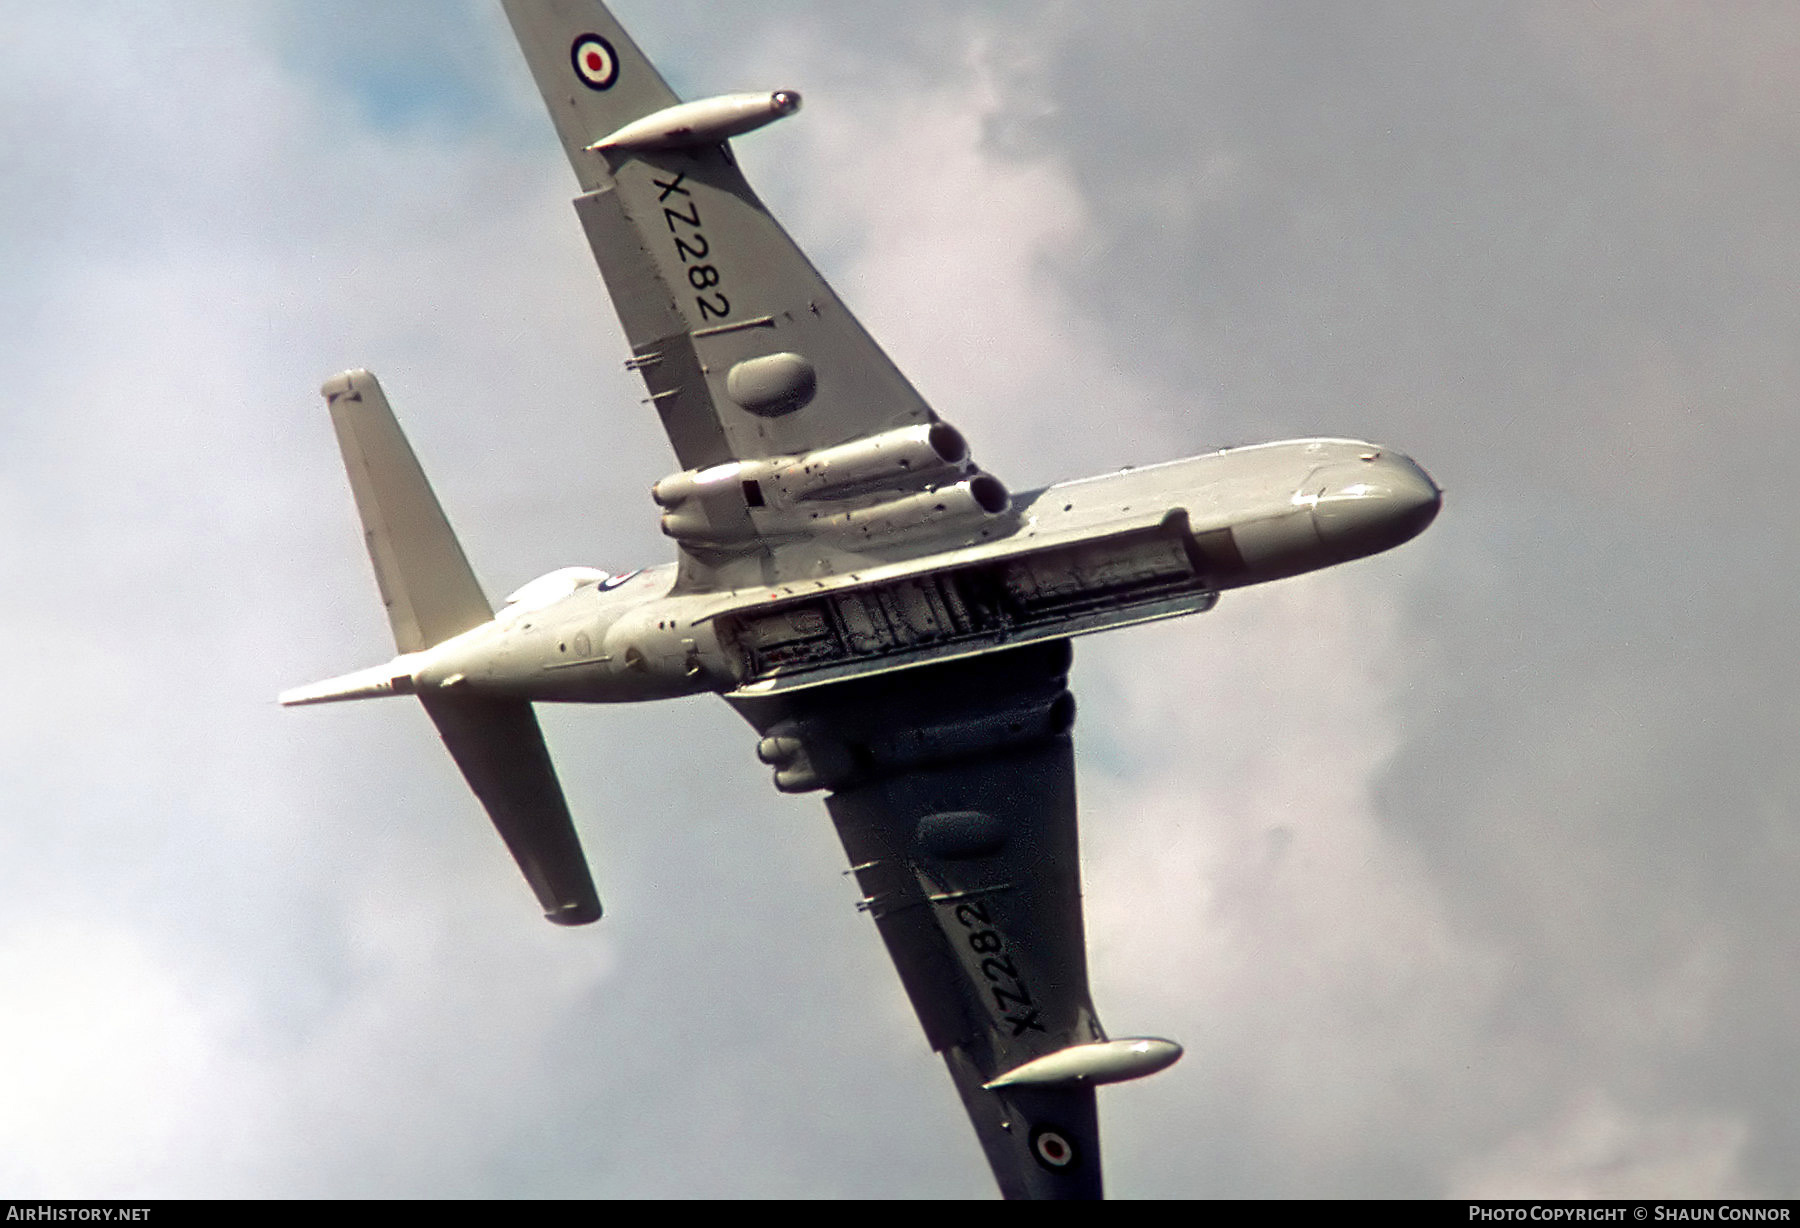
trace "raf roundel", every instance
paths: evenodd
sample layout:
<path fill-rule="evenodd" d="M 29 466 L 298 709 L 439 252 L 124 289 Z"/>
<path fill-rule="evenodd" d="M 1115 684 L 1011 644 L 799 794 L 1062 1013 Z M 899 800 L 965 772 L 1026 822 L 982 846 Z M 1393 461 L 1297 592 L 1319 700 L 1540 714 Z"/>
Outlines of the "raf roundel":
<path fill-rule="evenodd" d="M 617 80 L 619 68 L 618 58 L 611 44 L 601 36 L 589 33 L 581 36 L 572 44 L 571 57 L 575 73 L 588 88 L 602 91 L 610 88 Z"/>
<path fill-rule="evenodd" d="M 1074 1146 L 1066 1136 L 1054 1128 L 1041 1127 L 1031 1135 L 1031 1148 L 1035 1158 L 1044 1167 L 1053 1171 L 1064 1171 L 1077 1166 L 1078 1154 Z"/>

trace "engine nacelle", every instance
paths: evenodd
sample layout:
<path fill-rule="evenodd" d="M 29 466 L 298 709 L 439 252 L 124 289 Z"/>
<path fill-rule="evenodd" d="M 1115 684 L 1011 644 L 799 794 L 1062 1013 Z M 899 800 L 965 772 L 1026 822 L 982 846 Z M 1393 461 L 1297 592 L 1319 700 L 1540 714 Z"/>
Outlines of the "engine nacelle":
<path fill-rule="evenodd" d="M 991 475 L 979 474 L 951 486 L 922 492 L 821 518 L 815 524 L 821 531 L 852 540 L 883 540 L 937 528 L 955 521 L 996 517 L 1008 511 L 1011 499 L 1003 484 Z"/>
<path fill-rule="evenodd" d="M 700 470 L 690 470 L 665 477 L 651 487 L 651 496 L 654 502 L 665 509 L 676 509 L 689 502 L 724 492 L 748 470 L 753 469 L 759 462 L 732 461 Z"/>
<path fill-rule="evenodd" d="M 778 89 L 770 93 L 752 93 L 725 95 L 681 104 L 658 111 L 633 122 L 586 147 L 589 151 L 660 150 L 717 144 L 795 113 L 802 106 L 799 92 Z"/>
<path fill-rule="evenodd" d="M 729 547 L 745 538 L 741 529 L 755 527 L 765 536 L 814 534 L 844 541 L 874 543 L 937 529 L 959 521 L 986 519 L 1004 514 L 1010 507 L 1010 497 L 1003 484 L 991 475 L 979 473 L 954 484 L 870 503 L 828 514 L 790 507 L 769 509 L 754 521 L 725 521 L 723 527 L 709 515 L 706 500 L 690 497 L 661 516 L 662 532 L 679 541 L 709 546 Z"/>
<path fill-rule="evenodd" d="M 722 493 L 734 483 L 747 484 L 757 484 L 752 506 L 787 506 L 803 500 L 835 499 L 872 491 L 914 489 L 966 463 L 970 452 L 962 435 L 947 423 L 935 422 L 886 432 L 797 456 L 748 459 L 672 475 L 654 484 L 651 496 L 658 505 L 673 510 L 690 501 Z"/>
<path fill-rule="evenodd" d="M 839 497 L 861 490 L 903 489 L 913 487 L 966 461 L 970 453 L 962 435 L 947 423 L 937 422 L 891 431 L 813 452 L 775 468 L 764 481 L 784 502 Z"/>
<path fill-rule="evenodd" d="M 1075 722 L 1075 700 L 1061 684 L 1012 705 L 948 721 L 929 721 L 858 743 L 854 749 L 827 727 L 788 722 L 775 726 L 757 743 L 756 757 L 775 769 L 774 780 L 779 791 L 793 793 L 849 787 L 872 772 L 882 774 L 938 765 L 1029 745 L 1066 734 Z M 944 861 L 992 855 L 1006 842 L 1009 832 L 989 815 L 971 810 L 928 815 L 918 823 L 917 841 L 923 850 Z"/>

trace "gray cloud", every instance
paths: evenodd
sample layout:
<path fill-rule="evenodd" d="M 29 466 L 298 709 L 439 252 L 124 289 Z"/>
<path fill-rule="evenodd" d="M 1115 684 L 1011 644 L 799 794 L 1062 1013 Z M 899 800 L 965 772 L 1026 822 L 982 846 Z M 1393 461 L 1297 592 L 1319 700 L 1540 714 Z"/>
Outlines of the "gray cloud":
<path fill-rule="evenodd" d="M 1075 6 L 620 7 L 682 90 L 797 85 L 809 110 L 739 145 L 751 177 L 923 391 L 1015 485 L 1279 434 L 1360 434 L 1412 451 L 1451 491 L 1441 523 L 1393 557 L 1232 597 L 1207 617 L 1078 646 L 1086 879 L 1099 1007 L 1114 1029 L 1173 1034 L 1190 1055 L 1167 1074 L 1102 1096 L 1116 1194 L 1793 1194 L 1797 1058 L 1795 656 L 1786 648 L 1797 540 L 1783 509 L 1794 387 L 1794 17 L 1780 7 L 1617 14 L 1597 7 L 1141 5 L 1108 17 Z M 985 1195 L 992 1184 L 848 883 L 822 806 L 769 790 L 745 727 L 717 703 L 544 714 L 610 912 L 579 934 L 544 926 L 419 713 L 395 704 L 280 713 L 278 688 L 373 661 L 388 643 L 315 387 L 336 366 L 378 369 L 492 593 L 571 561 L 619 568 L 666 557 L 643 491 L 670 461 L 633 384 L 567 201 L 573 189 L 501 20 L 490 9 L 266 7 L 202 16 L 179 9 L 15 14 L 0 102 L 12 170 L 0 186 L 0 355 L 10 376 L 0 487 L 11 669 L 0 752 L 0 1033 L 12 1095 L 0 1104 L 0 1178 L 19 1195 Z"/>

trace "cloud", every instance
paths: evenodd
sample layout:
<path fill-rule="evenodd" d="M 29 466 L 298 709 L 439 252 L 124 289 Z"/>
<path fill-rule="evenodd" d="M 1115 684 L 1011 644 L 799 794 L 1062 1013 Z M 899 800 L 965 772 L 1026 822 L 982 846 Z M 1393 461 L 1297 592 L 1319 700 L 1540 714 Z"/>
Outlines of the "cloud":
<path fill-rule="evenodd" d="M 0 1009 L 0 1041 L 11 1056 L 0 1120 L 0 1173 L 9 1188 L 65 1197 L 125 1197 L 142 1190 L 168 1170 L 207 1105 L 211 1085 L 232 1073 L 222 1042 L 229 1029 L 229 1015 L 185 985 L 165 955 L 147 948 L 142 936 L 127 930 L 58 919 L 27 932 L 12 929 L 0 951 L 6 994 Z"/>
<path fill-rule="evenodd" d="M 1227 598 L 1207 617 L 1081 642 L 1075 679 L 1092 963 L 1101 1014 L 1115 1030 L 1174 1034 L 1189 1057 L 1156 1080 L 1103 1092 L 1112 1188 L 1141 1195 L 1791 1192 L 1795 1056 L 1793 654 L 1784 650 L 1796 538 L 1783 530 L 1794 250 L 1774 200 L 1790 199 L 1784 77 L 1764 62 L 1793 24 L 1766 11 L 1719 21 L 1685 50 L 1627 20 L 1655 54 L 1620 61 L 1606 16 L 1371 10 L 1322 22 L 1229 4 L 1122 11 L 909 8 L 901 38 L 862 9 L 624 12 L 648 50 L 698 81 L 704 47 L 742 51 L 741 73 L 807 90 L 804 115 L 741 143 L 748 172 L 875 334 L 994 471 L 1018 486 L 1259 436 L 1330 429 L 1405 446 L 1451 488 L 1441 523 L 1392 557 Z M 771 792 L 743 724 L 716 703 L 544 714 L 610 911 L 578 935 L 546 927 L 418 711 L 401 704 L 280 713 L 275 690 L 375 660 L 388 643 L 315 386 L 338 366 L 377 367 L 491 592 L 568 562 L 621 568 L 667 556 L 644 491 L 670 458 L 630 376 L 567 200 L 573 190 L 529 82 L 492 10 L 388 17 L 345 59 L 346 24 L 277 6 L 209 16 L 36 11 L 14 23 L 0 105 L 16 166 L 0 191 L 0 347 L 14 395 L 0 459 L 9 669 L 0 854 L 0 1027 L 11 1055 L 0 1167 L 19 1194 L 988 1194 L 992 1185 L 851 887 L 820 805 Z"/>
<path fill-rule="evenodd" d="M 1598 1093 L 1575 1096 L 1558 1118 L 1539 1129 L 1507 1140 L 1492 1154 L 1468 1164 L 1454 1177 L 1451 1197 L 1473 1199 L 1583 1199 L 1632 1198 L 1654 1190 L 1704 1190 L 1717 1197 L 1755 1197 L 1746 1187 L 1740 1167 L 1749 1131 L 1744 1122 L 1720 1115 L 1696 1114 L 1644 1118 L 1624 1111 Z"/>
<path fill-rule="evenodd" d="M 1031 73 L 1019 60 L 1040 53 L 1034 45 L 1004 38 L 993 23 L 964 18 L 957 40 L 959 72 L 953 78 L 892 96 L 850 96 L 829 110 L 815 106 L 798 130 L 802 164 L 818 177 L 817 191 L 801 192 L 788 182 L 792 228 L 820 252 L 838 255 L 843 294 L 938 411 L 981 442 L 980 461 L 1022 489 L 1106 467 L 1168 458 L 1173 446 L 1147 410 L 1154 388 L 1125 369 L 1095 324 L 1068 295 L 1066 268 L 1089 259 L 1092 225 L 1088 201 L 1065 163 L 1050 152 L 1007 148 L 995 133 L 1035 100 L 1006 93 L 1008 82 Z"/>

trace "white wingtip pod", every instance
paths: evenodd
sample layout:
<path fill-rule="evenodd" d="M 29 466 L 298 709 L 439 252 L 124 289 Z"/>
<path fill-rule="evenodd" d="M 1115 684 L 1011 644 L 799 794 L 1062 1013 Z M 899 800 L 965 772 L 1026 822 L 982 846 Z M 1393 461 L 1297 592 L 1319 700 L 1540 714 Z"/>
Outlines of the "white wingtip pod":
<path fill-rule="evenodd" d="M 770 92 L 725 95 L 671 106 L 637 120 L 586 147 L 591 153 L 627 150 L 659 150 L 715 144 L 766 125 L 800 110 L 802 95 L 789 89 Z"/>
<path fill-rule="evenodd" d="M 1051 1086 L 1078 1083 L 1101 1084 L 1127 1081 L 1153 1074 L 1171 1065 L 1182 1056 L 1183 1050 L 1179 1044 L 1165 1039 L 1145 1037 L 1122 1039 L 1072 1046 L 1024 1064 L 984 1084 L 988 1090 L 1013 1086 Z"/>

